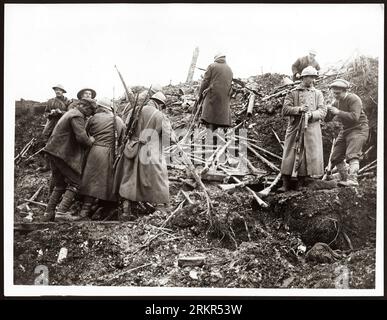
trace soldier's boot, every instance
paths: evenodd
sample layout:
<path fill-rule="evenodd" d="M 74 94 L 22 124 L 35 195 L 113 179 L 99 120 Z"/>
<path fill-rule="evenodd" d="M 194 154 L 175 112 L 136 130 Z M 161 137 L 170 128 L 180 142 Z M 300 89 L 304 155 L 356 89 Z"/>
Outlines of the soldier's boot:
<path fill-rule="evenodd" d="M 83 204 L 79 215 L 81 219 L 88 219 L 90 217 L 92 204 L 92 200 L 88 199 L 86 199 Z"/>
<path fill-rule="evenodd" d="M 56 220 L 55 219 L 55 211 L 56 207 L 60 201 L 62 196 L 65 191 L 65 189 L 61 189 L 55 187 L 53 191 L 50 196 L 47 206 L 46 210 L 43 217 L 41 219 L 42 222 L 47 222 Z"/>
<path fill-rule="evenodd" d="M 131 208 L 132 206 L 130 201 L 126 200 L 124 200 L 122 204 L 122 213 L 120 217 L 119 216 L 119 220 L 124 221 L 132 221 L 136 219 L 136 216 L 133 215 L 132 212 Z"/>
<path fill-rule="evenodd" d="M 349 173 L 348 177 L 346 181 L 342 181 L 338 182 L 338 185 L 343 186 L 351 186 L 355 187 L 359 186 L 357 176 L 358 178 L 359 165 L 359 161 L 358 159 L 354 159 L 349 162 Z"/>
<path fill-rule="evenodd" d="M 282 180 L 283 184 L 282 187 L 277 190 L 277 192 L 281 193 L 286 192 L 290 190 L 290 185 L 291 181 L 290 180 L 290 176 L 288 175 L 282 175 Z"/>
<path fill-rule="evenodd" d="M 346 163 L 343 161 L 336 165 L 340 178 L 341 183 L 342 182 L 346 182 L 348 178 L 348 171 Z"/>
<path fill-rule="evenodd" d="M 68 212 L 76 194 L 78 190 L 78 189 L 72 186 L 69 186 L 64 194 L 63 198 L 57 209 L 56 213 L 59 214 L 63 215 L 67 213 Z"/>
<path fill-rule="evenodd" d="M 295 181 L 294 189 L 296 190 L 300 190 L 298 189 L 305 187 L 306 183 L 306 181 L 305 176 L 298 176 L 297 179 L 297 181 Z"/>

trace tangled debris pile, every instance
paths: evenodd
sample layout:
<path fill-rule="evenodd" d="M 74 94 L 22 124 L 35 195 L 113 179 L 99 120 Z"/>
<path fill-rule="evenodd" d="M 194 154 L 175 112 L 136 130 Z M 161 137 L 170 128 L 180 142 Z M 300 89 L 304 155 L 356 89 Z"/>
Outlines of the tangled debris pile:
<path fill-rule="evenodd" d="M 139 207 L 136 223 L 121 223 L 114 221 L 98 222 L 39 224 L 29 227 L 22 223 L 30 211 L 35 217 L 43 214 L 44 206 L 32 203 L 28 208 L 19 206 L 34 195 L 38 186 L 44 186 L 34 200 L 37 204 L 45 202 L 48 196 L 49 173 L 37 173 L 36 169 L 44 160 L 40 154 L 32 159 L 15 165 L 15 222 L 20 223 L 15 228 L 14 260 L 15 284 L 33 284 L 35 278 L 34 269 L 37 265 L 46 264 L 50 271 L 50 285 L 103 285 L 205 287 L 294 288 L 336 288 L 343 285 L 337 283 L 338 274 L 348 272 L 349 282 L 343 287 L 356 288 L 374 288 L 375 258 L 376 180 L 374 176 L 362 179 L 359 189 L 305 190 L 284 195 L 270 194 L 265 200 L 268 208 L 260 207 L 243 187 L 236 187 L 226 193 L 217 186 L 228 181 L 204 181 L 207 192 L 211 195 L 212 219 L 210 224 L 204 192 L 186 171 L 171 168 L 169 173 L 172 213 L 168 215 L 161 213 L 151 213 Z M 274 166 L 279 166 L 282 149 L 276 135 L 282 140 L 285 134 L 287 120 L 281 116 L 283 82 L 284 74 L 264 74 L 244 80 L 249 87 L 262 93 L 264 97 L 280 94 L 271 98 L 256 97 L 252 115 L 246 114 L 250 91 L 235 85 L 231 103 L 234 125 L 242 124 L 247 130 L 250 141 L 275 155 L 268 157 Z M 362 99 L 373 130 L 376 132 L 377 96 L 377 60 L 360 57 L 358 61 L 352 62 L 342 76 L 353 83 L 353 89 Z M 175 129 L 185 126 L 191 119 L 199 83 L 195 82 L 189 86 L 185 84 L 163 87 L 168 99 L 166 111 Z M 44 123 L 42 115 L 27 113 L 16 117 L 15 155 L 33 138 L 37 138 Z M 272 181 L 277 171 L 264 163 L 250 150 L 248 155 L 252 164 L 262 174 L 243 177 L 252 191 L 260 191 Z M 335 124 L 323 124 L 324 148 L 326 160 L 329 154 L 332 138 L 338 133 Z M 362 166 L 376 158 L 376 134 L 370 137 L 367 147 L 375 147 L 362 161 Z M 329 102 L 328 84 L 333 77 L 327 75 L 317 85 Z M 184 257 L 199 261 L 200 265 L 183 266 L 178 262 Z M 67 248 L 68 256 L 58 263 L 60 248 Z M 326 247 L 314 248 L 315 243 L 327 243 L 331 251 L 320 253 Z M 39 150 L 40 146 L 37 142 L 28 152 L 27 156 Z"/>

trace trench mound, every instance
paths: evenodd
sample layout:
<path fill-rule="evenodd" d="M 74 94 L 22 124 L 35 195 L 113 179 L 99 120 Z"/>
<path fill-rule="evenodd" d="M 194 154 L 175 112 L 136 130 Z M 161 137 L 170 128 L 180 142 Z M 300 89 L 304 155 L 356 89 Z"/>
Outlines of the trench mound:
<path fill-rule="evenodd" d="M 271 206 L 269 210 L 276 216 L 281 217 L 290 230 L 299 232 L 302 240 L 309 248 L 318 242 L 328 243 L 332 248 L 337 248 L 343 250 L 358 250 L 365 246 L 370 246 L 375 245 L 376 225 L 376 181 L 372 179 L 362 181 L 358 188 L 336 188 L 329 190 L 310 190 L 306 189 L 298 192 L 291 192 L 285 195 L 273 195 L 270 199 Z"/>

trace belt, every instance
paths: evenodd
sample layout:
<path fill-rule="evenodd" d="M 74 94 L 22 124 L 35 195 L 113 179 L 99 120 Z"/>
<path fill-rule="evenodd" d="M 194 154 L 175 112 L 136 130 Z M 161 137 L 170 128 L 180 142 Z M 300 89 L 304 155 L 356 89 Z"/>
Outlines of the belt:
<path fill-rule="evenodd" d="M 366 123 L 361 123 L 357 125 L 349 128 L 343 129 L 342 132 L 343 134 L 346 133 L 351 130 L 359 128 L 363 126 L 368 126 L 368 124 Z"/>
<path fill-rule="evenodd" d="M 112 144 L 104 144 L 100 142 L 94 142 L 94 144 L 92 145 L 98 146 L 110 148 L 112 148 Z"/>

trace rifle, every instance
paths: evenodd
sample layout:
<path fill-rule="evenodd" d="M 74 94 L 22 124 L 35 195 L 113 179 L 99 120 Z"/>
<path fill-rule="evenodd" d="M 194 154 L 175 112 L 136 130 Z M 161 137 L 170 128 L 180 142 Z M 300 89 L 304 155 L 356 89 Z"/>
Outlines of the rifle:
<path fill-rule="evenodd" d="M 208 91 L 204 90 L 195 101 L 192 111 L 192 114 L 196 114 L 194 113 L 196 112 L 199 105 L 200 105 L 207 93 L 207 92 Z"/>
<path fill-rule="evenodd" d="M 121 146 L 120 152 L 115 160 L 113 167 L 115 168 L 123 154 L 125 146 L 128 141 L 133 135 L 137 126 L 138 122 L 138 118 L 141 113 L 144 106 L 151 91 L 152 86 L 150 86 L 150 87 L 145 98 L 142 103 L 137 112 L 136 113 L 136 108 L 138 96 L 138 94 L 137 93 L 136 101 L 132 110 L 132 113 L 129 120 L 128 125 L 126 129 L 125 136 L 124 140 Z"/>
<path fill-rule="evenodd" d="M 116 115 L 116 111 L 114 105 L 114 97 L 112 102 L 113 106 L 112 105 L 113 117 L 113 124 L 114 138 L 113 161 L 115 161 L 116 155 L 117 157 L 118 145 L 118 135 L 117 128 Z"/>
<path fill-rule="evenodd" d="M 262 93 L 257 91 L 257 90 L 249 88 L 250 87 L 247 87 L 246 83 L 239 79 L 233 78 L 232 81 L 242 87 L 253 93 L 258 96 L 262 97 L 265 95 Z"/>
<path fill-rule="evenodd" d="M 114 66 L 117 71 L 118 74 L 124 87 L 125 91 L 128 101 L 132 102 L 131 99 L 132 95 L 127 86 L 123 78 L 123 77 L 118 69 L 116 65 Z"/>
<path fill-rule="evenodd" d="M 264 94 L 253 89 L 246 87 L 246 83 L 239 79 L 233 78 L 232 81 L 240 86 L 257 95 L 261 97 L 265 96 L 264 95 Z M 202 71 L 207 71 L 206 69 L 198 67 L 195 67 L 198 69 Z"/>
<path fill-rule="evenodd" d="M 295 149 L 295 157 L 292 172 L 291 174 L 291 178 L 297 178 L 298 174 L 298 171 L 300 167 L 302 160 L 304 144 L 304 132 L 308 125 L 308 118 L 307 113 L 302 113 L 296 134 L 296 141 L 294 149 Z"/>
<path fill-rule="evenodd" d="M 332 165 L 331 160 L 333 152 L 336 139 L 334 138 L 332 141 L 332 145 L 330 154 L 329 156 L 328 165 L 325 172 L 323 177 L 322 180 L 327 180 L 327 179 L 331 174 L 332 169 Z"/>

